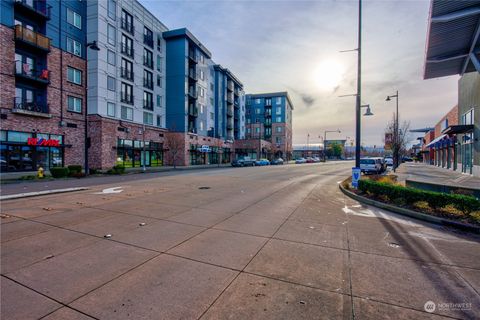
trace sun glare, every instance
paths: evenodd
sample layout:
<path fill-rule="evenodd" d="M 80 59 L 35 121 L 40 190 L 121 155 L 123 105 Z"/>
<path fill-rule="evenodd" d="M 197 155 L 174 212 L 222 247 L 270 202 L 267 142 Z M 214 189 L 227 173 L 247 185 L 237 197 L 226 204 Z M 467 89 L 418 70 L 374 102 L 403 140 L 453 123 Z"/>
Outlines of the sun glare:
<path fill-rule="evenodd" d="M 344 66 L 339 62 L 335 60 L 325 60 L 320 64 L 316 70 L 315 75 L 315 79 L 318 86 L 323 90 L 327 91 L 332 90 L 339 85 L 343 77 L 344 70 Z"/>

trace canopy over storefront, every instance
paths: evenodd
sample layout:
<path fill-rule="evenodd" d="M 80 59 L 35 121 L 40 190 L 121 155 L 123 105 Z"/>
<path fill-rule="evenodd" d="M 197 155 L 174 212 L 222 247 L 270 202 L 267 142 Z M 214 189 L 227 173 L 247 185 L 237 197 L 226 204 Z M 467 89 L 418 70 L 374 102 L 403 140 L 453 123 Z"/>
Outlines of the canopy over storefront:
<path fill-rule="evenodd" d="M 471 132 L 474 128 L 474 125 L 453 125 L 446 128 L 441 132 L 444 134 L 459 134 Z"/>
<path fill-rule="evenodd" d="M 457 74 L 462 75 L 466 72 L 480 71 L 480 1 L 436 0 L 432 0 L 431 4 L 427 38 L 424 71 L 424 79 L 448 76 Z"/>

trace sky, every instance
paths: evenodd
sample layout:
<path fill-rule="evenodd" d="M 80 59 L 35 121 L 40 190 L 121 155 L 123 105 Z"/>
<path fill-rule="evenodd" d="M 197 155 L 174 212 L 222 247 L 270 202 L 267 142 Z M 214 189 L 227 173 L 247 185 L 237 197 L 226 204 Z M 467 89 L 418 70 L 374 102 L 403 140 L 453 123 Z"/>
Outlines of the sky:
<path fill-rule="evenodd" d="M 340 129 L 341 133 L 328 133 L 328 139 L 355 138 L 355 97 L 338 97 L 356 93 L 357 65 L 357 52 L 339 52 L 357 48 L 358 14 L 358 2 L 325 0 L 309 1 L 163 1 L 141 0 L 139 1 L 170 29 L 187 27 L 212 53 L 212 60 L 231 70 L 243 83 L 246 93 L 254 93 L 288 91 L 294 106 L 293 119 L 293 144 L 306 144 L 308 134 L 310 143 L 319 143 L 325 131 Z M 400 121 L 409 121 L 411 129 L 432 126 L 457 103 L 457 91 L 458 75 L 423 81 L 423 71 L 430 1 L 372 1 L 364 0 L 362 21 L 362 104 L 370 104 L 374 116 L 362 117 L 362 145 L 382 145 L 385 127 L 392 118 L 395 110 L 395 100 L 386 103 L 385 98 L 399 91 L 399 109 Z M 412 140 L 420 135 L 412 134 Z"/>

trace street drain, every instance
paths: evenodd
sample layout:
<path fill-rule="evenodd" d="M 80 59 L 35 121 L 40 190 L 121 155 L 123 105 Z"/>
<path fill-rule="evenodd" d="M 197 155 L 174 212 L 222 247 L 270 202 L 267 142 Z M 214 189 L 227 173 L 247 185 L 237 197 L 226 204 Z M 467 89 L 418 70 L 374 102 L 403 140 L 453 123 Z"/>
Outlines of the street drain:
<path fill-rule="evenodd" d="M 206 186 L 202 186 L 197 189 L 203 190 L 210 189 L 210 187 Z"/>

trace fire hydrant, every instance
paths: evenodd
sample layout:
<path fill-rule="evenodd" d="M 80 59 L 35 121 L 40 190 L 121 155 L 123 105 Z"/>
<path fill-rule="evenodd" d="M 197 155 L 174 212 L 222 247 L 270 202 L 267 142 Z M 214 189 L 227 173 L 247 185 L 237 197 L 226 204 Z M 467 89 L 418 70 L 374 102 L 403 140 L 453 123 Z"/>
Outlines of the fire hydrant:
<path fill-rule="evenodd" d="M 44 178 L 44 171 L 43 167 L 39 167 L 37 173 L 37 177 L 40 178 Z"/>

